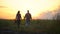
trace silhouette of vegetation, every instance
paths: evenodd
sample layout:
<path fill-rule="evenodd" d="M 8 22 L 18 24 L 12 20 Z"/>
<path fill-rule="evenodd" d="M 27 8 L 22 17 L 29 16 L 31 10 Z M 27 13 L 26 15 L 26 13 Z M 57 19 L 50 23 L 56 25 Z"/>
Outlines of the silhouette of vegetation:
<path fill-rule="evenodd" d="M 50 31 L 55 32 L 58 34 L 60 33 L 58 33 L 60 30 L 60 8 L 58 6 L 58 10 L 57 8 L 56 13 L 53 19 L 55 19 L 53 23 L 53 25 L 50 29 Z"/>
<path fill-rule="evenodd" d="M 25 22 L 26 21 L 22 20 L 19 30 L 19 31 L 30 32 L 35 32 L 40 33 L 38 32 L 43 33 L 41 32 L 49 33 L 53 33 L 54 34 L 55 32 L 58 33 L 60 32 L 59 27 L 58 25 L 57 27 L 57 23 L 56 20 L 32 20 L 30 26 L 28 27 L 25 26 Z M 17 31 L 17 26 L 14 22 L 14 20 L 1 20 L 0 18 L 0 28 L 4 29 L 7 29 L 5 28 L 15 31 Z M 1 30 L 2 29 L 0 29 L 0 30 Z"/>

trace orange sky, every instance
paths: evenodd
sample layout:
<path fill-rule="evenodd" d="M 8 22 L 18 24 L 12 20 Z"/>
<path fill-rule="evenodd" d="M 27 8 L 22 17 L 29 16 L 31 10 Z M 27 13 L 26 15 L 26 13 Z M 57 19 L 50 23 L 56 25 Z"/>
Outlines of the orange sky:
<path fill-rule="evenodd" d="M 20 10 L 21 11 L 22 19 L 23 17 L 26 13 L 28 9 L 32 15 L 32 18 L 35 19 L 41 19 L 39 17 L 42 12 L 44 15 L 44 12 L 52 11 L 57 9 L 60 4 L 59 5 L 60 1 L 60 0 L 0 0 L 0 18 L 7 19 L 14 19 L 18 10 Z M 42 16 L 42 18 L 43 18 L 43 17 Z"/>

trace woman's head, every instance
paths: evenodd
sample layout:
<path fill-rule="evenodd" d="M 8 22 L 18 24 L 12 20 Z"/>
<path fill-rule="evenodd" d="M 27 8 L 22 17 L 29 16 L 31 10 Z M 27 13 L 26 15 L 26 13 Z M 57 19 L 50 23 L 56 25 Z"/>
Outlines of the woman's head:
<path fill-rule="evenodd" d="M 20 11 L 17 12 L 20 13 Z"/>

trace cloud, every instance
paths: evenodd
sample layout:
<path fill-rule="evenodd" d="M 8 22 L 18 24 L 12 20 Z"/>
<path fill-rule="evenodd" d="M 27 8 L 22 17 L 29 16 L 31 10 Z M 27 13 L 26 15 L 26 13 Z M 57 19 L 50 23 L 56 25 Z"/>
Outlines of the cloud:
<path fill-rule="evenodd" d="M 6 8 L 6 6 L 0 6 L 0 8 Z"/>

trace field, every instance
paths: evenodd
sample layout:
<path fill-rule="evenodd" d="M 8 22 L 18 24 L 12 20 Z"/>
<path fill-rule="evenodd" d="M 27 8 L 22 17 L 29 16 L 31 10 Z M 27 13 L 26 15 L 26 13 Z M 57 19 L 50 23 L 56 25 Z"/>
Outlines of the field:
<path fill-rule="evenodd" d="M 30 26 L 26 27 L 25 25 L 25 21 L 23 19 L 21 22 L 19 30 L 18 31 L 17 24 L 13 22 L 15 21 L 13 20 L 6 20 L 0 19 L 0 31 L 5 30 L 11 30 L 17 32 L 17 31 L 22 32 L 20 31 L 28 32 L 32 32 L 41 33 L 45 32 L 43 33 L 48 33 L 52 34 L 50 33 L 55 34 L 55 33 L 59 34 L 60 30 L 60 22 L 59 24 L 60 21 L 54 20 L 32 20 L 30 24 Z"/>

